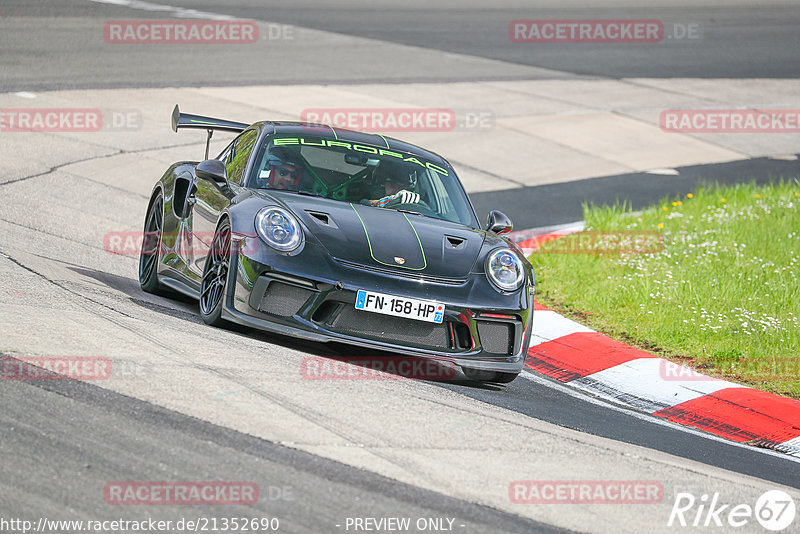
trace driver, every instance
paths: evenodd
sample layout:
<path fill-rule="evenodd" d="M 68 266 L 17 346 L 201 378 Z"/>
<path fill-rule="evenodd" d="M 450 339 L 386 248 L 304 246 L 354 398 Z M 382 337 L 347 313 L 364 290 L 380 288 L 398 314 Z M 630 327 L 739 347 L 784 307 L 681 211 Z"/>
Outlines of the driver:
<path fill-rule="evenodd" d="M 297 158 L 284 148 L 274 148 L 268 155 L 266 164 L 259 174 L 259 186 L 274 189 L 286 190 L 289 189 L 296 189 L 302 177 L 302 166 L 297 162 Z"/>
<path fill-rule="evenodd" d="M 420 203 L 420 195 L 413 191 L 416 187 L 416 175 L 407 173 L 403 166 L 391 161 L 383 161 L 376 169 L 374 175 L 378 183 L 383 182 L 385 196 L 374 200 L 365 200 L 362 203 L 378 207 L 390 207 L 401 204 Z"/>

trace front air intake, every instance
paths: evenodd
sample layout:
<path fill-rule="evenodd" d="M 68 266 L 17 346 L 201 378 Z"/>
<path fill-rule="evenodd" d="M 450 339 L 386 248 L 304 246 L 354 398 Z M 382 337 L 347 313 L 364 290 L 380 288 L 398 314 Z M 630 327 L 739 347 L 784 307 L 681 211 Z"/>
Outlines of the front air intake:
<path fill-rule="evenodd" d="M 332 328 L 337 331 L 344 333 L 397 344 L 409 344 L 420 347 L 430 348 L 447 349 L 449 344 L 448 331 L 445 324 L 420 321 L 361 311 L 356 309 L 351 305 L 347 305 L 337 316 L 333 321 Z"/>
<path fill-rule="evenodd" d="M 480 339 L 481 344 L 484 350 L 491 353 L 509 355 L 513 354 L 514 328 L 514 324 L 512 323 L 493 321 L 477 321 L 478 334 Z"/>
<path fill-rule="evenodd" d="M 280 316 L 289 317 L 295 315 L 301 307 L 313 293 L 311 290 L 288 284 L 273 281 L 268 286 L 262 298 L 259 308 L 260 311 L 271 314 Z"/>

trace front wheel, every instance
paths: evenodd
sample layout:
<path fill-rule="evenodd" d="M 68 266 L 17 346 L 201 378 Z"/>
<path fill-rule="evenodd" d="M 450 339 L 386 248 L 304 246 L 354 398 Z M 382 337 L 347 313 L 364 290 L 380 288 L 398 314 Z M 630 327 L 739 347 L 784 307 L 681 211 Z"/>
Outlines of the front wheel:
<path fill-rule="evenodd" d="M 221 317 L 227 286 L 227 281 L 231 256 L 231 227 L 229 222 L 226 218 L 218 227 L 206 260 L 201 285 L 199 304 L 201 318 L 207 324 L 219 327 L 228 325 L 226 321 Z"/>
<path fill-rule="evenodd" d="M 468 379 L 480 382 L 495 383 L 504 384 L 512 382 L 520 373 L 513 373 L 494 371 L 489 371 L 480 369 L 468 368 L 462 368 L 463 372 Z"/>

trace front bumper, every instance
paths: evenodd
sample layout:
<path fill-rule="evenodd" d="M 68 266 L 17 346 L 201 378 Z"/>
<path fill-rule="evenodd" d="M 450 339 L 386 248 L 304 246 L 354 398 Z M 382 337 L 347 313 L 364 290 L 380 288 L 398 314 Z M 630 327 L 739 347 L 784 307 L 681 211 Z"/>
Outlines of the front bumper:
<path fill-rule="evenodd" d="M 351 265 L 330 258 L 320 245 L 307 242 L 299 254 L 288 255 L 277 253 L 254 237 L 236 236 L 222 318 L 261 330 L 318 342 L 337 342 L 403 354 L 445 360 L 467 368 L 513 373 L 521 371 L 530 341 L 533 312 L 532 281 L 513 294 L 502 294 L 493 288 L 483 274 L 473 274 L 466 280 L 431 280 L 412 274 L 406 275 Z M 440 302 L 446 306 L 442 324 L 431 323 L 354 310 L 356 293 L 359 289 Z"/>

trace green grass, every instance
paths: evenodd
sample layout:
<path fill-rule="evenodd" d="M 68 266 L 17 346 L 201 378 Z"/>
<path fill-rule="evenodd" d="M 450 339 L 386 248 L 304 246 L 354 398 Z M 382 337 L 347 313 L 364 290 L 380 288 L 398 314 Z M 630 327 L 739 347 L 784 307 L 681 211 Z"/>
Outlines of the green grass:
<path fill-rule="evenodd" d="M 702 188 L 683 198 L 664 199 L 657 205 L 635 214 L 623 204 L 611 207 L 583 206 L 587 230 L 603 232 L 605 245 L 596 233 L 582 233 L 551 242 L 531 256 L 537 275 L 537 300 L 601 332 L 714 376 L 800 399 L 800 187 L 795 180 L 766 186 L 747 185 Z M 637 235 L 643 237 L 638 246 L 630 238 Z"/>

